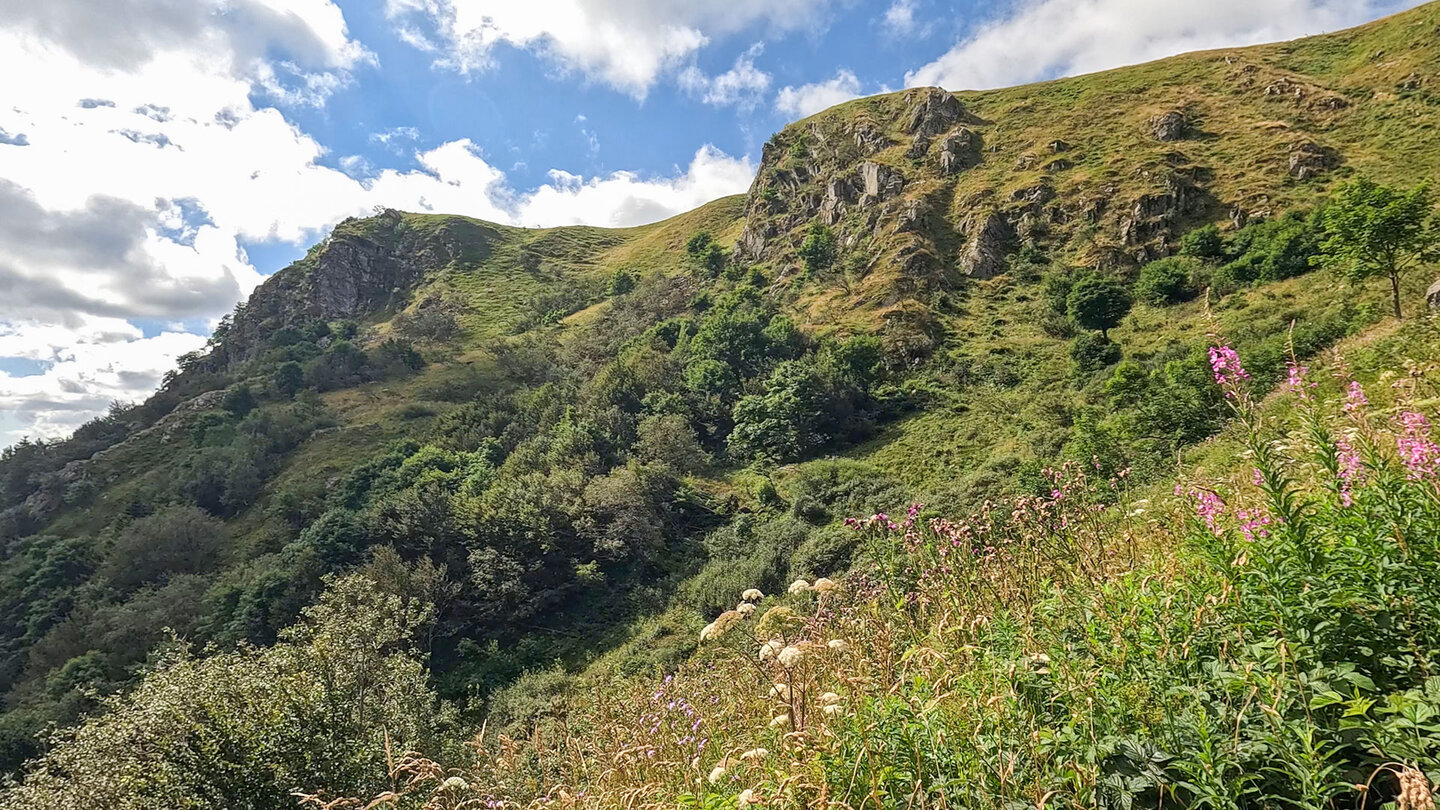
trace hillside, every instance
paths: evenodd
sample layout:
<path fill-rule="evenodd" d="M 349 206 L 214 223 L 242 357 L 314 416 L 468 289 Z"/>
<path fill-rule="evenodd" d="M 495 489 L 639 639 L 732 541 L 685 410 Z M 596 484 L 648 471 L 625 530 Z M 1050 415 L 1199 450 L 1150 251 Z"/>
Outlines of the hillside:
<path fill-rule="evenodd" d="M 921 502 L 954 516 L 1002 499 L 1051 493 L 1047 470 L 1070 462 L 1164 492 L 1180 458 L 1221 431 L 1234 413 L 1213 380 L 1207 333 L 1219 332 L 1241 352 L 1258 396 L 1286 379 L 1291 350 L 1303 359 L 1357 335 L 1383 335 L 1391 292 L 1379 281 L 1351 286 L 1320 270 L 1325 206 L 1345 183 L 1363 177 L 1403 187 L 1440 178 L 1440 3 L 1351 30 L 1285 44 L 1193 54 L 1087 76 L 995 91 L 950 93 L 930 87 L 856 100 L 788 126 L 768 141 L 751 192 L 643 227 L 521 229 L 455 216 L 391 212 L 340 222 L 323 242 L 266 281 L 147 402 L 117 409 L 63 441 L 11 447 L 0 464 L 0 771 L 52 750 L 49 726 L 69 727 L 123 696 L 156 665 L 135 699 L 206 713 L 180 699 L 232 669 L 234 696 L 266 705 L 267 673 L 336 665 L 336 648 L 376 669 L 317 679 L 365 705 L 335 722 L 331 692 L 296 690 L 295 716 L 334 724 L 343 755 L 326 748 L 309 771 L 269 749 L 244 750 L 271 769 L 251 806 L 283 804 L 293 788 L 370 796 L 385 788 L 386 734 L 430 756 L 455 756 L 462 729 L 495 728 L 515 739 L 554 731 L 555 709 L 596 678 L 620 677 L 641 695 L 697 654 L 696 632 L 749 588 L 780 594 L 793 579 L 838 576 L 875 551 L 839 520 Z M 1115 324 L 1088 326 L 1075 314 L 1078 290 L 1100 281 L 1135 301 Z M 496 770 L 513 803 L 543 795 L 553 771 Z M 259 779 L 241 767 L 204 790 L 176 775 L 173 795 L 235 796 Z M 1420 312 L 1431 268 L 1402 280 L 1407 315 Z M 330 621 L 348 609 L 374 624 L 332 638 Z M 72 760 L 31 778 L 36 785 L 84 769 Z M 1175 526 L 1148 535 L 1149 551 L 1164 550 Z M 906 632 L 943 634 L 943 623 L 909 625 Z M 155 747 L 190 751 L 184 734 Z M 1385 362 L 1409 355 L 1390 342 Z M 735 785 L 712 793 L 735 804 Z"/>

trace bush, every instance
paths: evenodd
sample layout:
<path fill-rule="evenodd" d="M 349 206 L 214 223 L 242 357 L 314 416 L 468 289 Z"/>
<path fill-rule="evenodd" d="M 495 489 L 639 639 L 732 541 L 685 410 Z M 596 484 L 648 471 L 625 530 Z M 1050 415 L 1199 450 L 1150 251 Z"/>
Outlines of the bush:
<path fill-rule="evenodd" d="M 1220 262 L 1227 258 L 1227 251 L 1224 239 L 1217 225 L 1211 224 L 1193 230 L 1187 233 L 1182 237 L 1180 245 L 1180 255 L 1208 262 Z"/>
<path fill-rule="evenodd" d="M 1149 263 L 1142 267 L 1135 288 L 1136 296 L 1142 301 L 1153 306 L 1163 306 L 1187 300 L 1194 295 L 1192 280 L 1197 269 L 1191 260 L 1172 257 Z"/>
<path fill-rule="evenodd" d="M 1091 333 L 1084 333 L 1075 338 L 1071 345 L 1070 356 L 1074 364 L 1077 374 L 1086 375 L 1093 373 L 1119 361 L 1122 354 L 1120 346 L 1102 335 Z"/>
<path fill-rule="evenodd" d="M 801 258 L 808 273 L 817 274 L 827 270 L 834 265 L 837 257 L 838 247 L 834 233 L 829 227 L 819 223 L 812 223 L 806 237 L 797 251 L 797 255 Z"/>

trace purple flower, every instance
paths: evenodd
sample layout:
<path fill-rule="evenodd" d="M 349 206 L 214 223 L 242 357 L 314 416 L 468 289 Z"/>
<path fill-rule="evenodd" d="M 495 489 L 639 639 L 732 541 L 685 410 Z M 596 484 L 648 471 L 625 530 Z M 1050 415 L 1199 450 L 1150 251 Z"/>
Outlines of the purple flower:
<path fill-rule="evenodd" d="M 1222 345 L 1210 348 L 1209 355 L 1213 374 L 1216 383 L 1223 386 L 1239 380 L 1248 380 L 1250 377 L 1241 364 L 1237 353 L 1229 346 Z"/>
<path fill-rule="evenodd" d="M 1348 414 L 1352 414 L 1368 405 L 1368 400 L 1361 384 L 1356 381 L 1351 381 L 1347 387 L 1346 399 L 1342 409 Z"/>
<path fill-rule="evenodd" d="M 1415 479 L 1435 475 L 1440 464 L 1440 447 L 1430 439 L 1431 426 L 1429 420 L 1423 415 L 1417 412 L 1405 412 L 1399 416 L 1402 433 L 1396 438 L 1397 450 L 1410 478 Z"/>

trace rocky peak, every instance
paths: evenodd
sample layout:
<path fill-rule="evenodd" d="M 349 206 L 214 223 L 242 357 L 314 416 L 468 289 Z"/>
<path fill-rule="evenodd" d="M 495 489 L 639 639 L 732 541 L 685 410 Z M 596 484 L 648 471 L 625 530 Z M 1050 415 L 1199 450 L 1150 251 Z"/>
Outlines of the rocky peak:
<path fill-rule="evenodd" d="M 914 99 L 908 113 L 908 122 L 905 129 L 906 133 L 936 136 L 945 133 L 969 117 L 966 108 L 954 95 L 938 87 L 931 87 L 915 91 L 910 94 Z"/>

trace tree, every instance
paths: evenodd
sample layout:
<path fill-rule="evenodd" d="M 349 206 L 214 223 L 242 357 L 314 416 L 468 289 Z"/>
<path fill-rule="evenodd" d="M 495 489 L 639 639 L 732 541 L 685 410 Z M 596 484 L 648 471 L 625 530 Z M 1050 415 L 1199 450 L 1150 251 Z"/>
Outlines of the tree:
<path fill-rule="evenodd" d="M 257 404 L 252 390 L 248 384 L 240 383 L 226 391 L 222 399 L 222 408 L 236 417 L 242 418 L 248 414 Z"/>
<path fill-rule="evenodd" d="M 632 271 L 622 268 L 614 273 L 607 284 L 607 296 L 612 297 L 623 295 L 633 290 L 637 283 L 637 277 Z"/>
<path fill-rule="evenodd" d="M 1108 339 L 1108 329 L 1117 326 L 1129 312 L 1133 302 L 1131 295 L 1124 285 L 1114 280 L 1092 277 L 1080 281 L 1073 286 L 1067 297 L 1067 311 L 1070 318 L 1081 327 L 1100 331 L 1102 337 Z"/>
<path fill-rule="evenodd" d="M 276 367 L 272 377 L 272 386 L 279 396 L 287 399 L 293 397 L 304 385 L 304 372 L 300 364 L 294 361 L 286 361 Z"/>
<path fill-rule="evenodd" d="M 833 266 L 837 256 L 837 243 L 833 231 L 828 227 L 820 223 L 813 223 L 810 228 L 804 241 L 797 252 L 804 263 L 807 271 L 813 275 L 822 272 Z"/>
<path fill-rule="evenodd" d="M 1440 258 L 1440 226 L 1435 222 L 1433 194 L 1428 184 L 1422 183 L 1407 191 L 1381 185 L 1365 177 L 1342 186 L 1322 214 L 1326 235 L 1321 244 L 1320 262 L 1337 271 L 1352 284 L 1383 275 L 1390 280 L 1394 315 L 1401 319 L 1400 280 L 1402 275 L 1420 263 Z"/>

